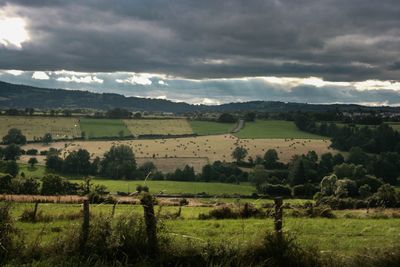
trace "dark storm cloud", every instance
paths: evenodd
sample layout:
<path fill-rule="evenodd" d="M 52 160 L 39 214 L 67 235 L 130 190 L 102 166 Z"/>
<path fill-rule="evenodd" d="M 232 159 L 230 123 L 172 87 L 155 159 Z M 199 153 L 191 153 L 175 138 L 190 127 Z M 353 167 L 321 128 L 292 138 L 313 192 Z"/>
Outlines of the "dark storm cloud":
<path fill-rule="evenodd" d="M 27 19 L 31 39 L 19 50 L 0 47 L 0 69 L 47 70 L 67 69 L 76 71 L 97 72 L 127 71 L 161 73 L 190 78 L 261 76 L 277 75 L 303 77 L 318 76 L 328 80 L 362 80 L 369 79 L 394 80 L 399 78 L 400 42 L 400 4 L 398 0 L 379 1 L 375 0 L 288 0 L 218 1 L 212 0 L 150 1 L 146 0 L 138 1 L 58 1 L 0 0 L 0 5 Z"/>

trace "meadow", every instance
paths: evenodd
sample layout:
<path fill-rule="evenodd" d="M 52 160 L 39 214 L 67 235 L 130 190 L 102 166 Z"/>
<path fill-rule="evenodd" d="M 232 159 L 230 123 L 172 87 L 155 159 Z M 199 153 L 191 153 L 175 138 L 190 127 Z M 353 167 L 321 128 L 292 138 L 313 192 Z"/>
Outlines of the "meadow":
<path fill-rule="evenodd" d="M 254 122 L 246 122 L 245 127 L 235 134 L 236 137 L 244 139 L 256 138 L 258 139 L 263 138 L 280 139 L 284 138 L 288 139 L 292 138 L 297 139 L 324 139 L 324 137 L 301 131 L 300 131 L 292 121 L 274 120 L 257 120 Z"/>
<path fill-rule="evenodd" d="M 400 219 L 349 218 L 311 218 L 305 217 L 299 218 L 291 216 L 288 209 L 283 221 L 283 227 L 285 231 L 296 237 L 298 243 L 305 246 L 317 247 L 325 253 L 337 253 L 341 255 L 353 255 L 365 249 L 384 249 L 396 246 L 400 236 Z M 169 215 L 178 213 L 178 207 L 166 206 L 156 206 L 155 210 L 160 217 L 159 222 L 165 225 L 165 230 L 168 236 L 184 244 L 199 246 L 205 246 L 210 243 L 215 245 L 228 244 L 234 247 L 240 247 L 257 242 L 261 242 L 265 233 L 273 231 L 273 218 L 257 219 L 249 219 L 197 220 L 199 213 L 206 213 L 212 209 L 211 207 L 182 207 L 180 219 L 168 219 Z M 28 242 L 39 242 L 43 245 L 48 244 L 61 234 L 65 234 L 72 229 L 79 227 L 81 220 L 79 216 L 81 205 L 77 204 L 43 204 L 38 205 L 43 218 L 51 218 L 45 222 L 28 223 L 18 221 L 16 225 Z M 121 216 L 142 215 L 143 211 L 142 207 L 138 205 L 127 205 L 121 204 L 116 206 L 115 218 Z M 111 216 L 112 205 L 104 204 L 97 205 L 93 204 L 91 208 L 91 216 Z M 25 209 L 32 210 L 33 204 L 25 203 L 13 203 L 12 216 L 18 220 Z"/>
<path fill-rule="evenodd" d="M 70 139 L 82 136 L 81 133 L 79 122 L 77 118 L 67 117 L 53 117 L 31 116 L 0 116 L 0 137 L 4 137 L 11 128 L 16 128 L 22 131 L 22 132 L 26 137 L 28 141 L 38 140 L 43 137 L 46 133 L 50 133 L 54 139 Z"/>
<path fill-rule="evenodd" d="M 214 183 L 212 182 L 189 182 L 167 181 L 154 181 L 150 180 L 146 181 L 140 180 L 116 180 L 97 178 L 93 178 L 92 181 L 95 184 L 101 184 L 106 186 L 111 193 L 122 192 L 130 193 L 136 191 L 136 187 L 139 185 L 146 185 L 150 188 L 150 192 L 154 194 L 164 193 L 165 194 L 185 194 L 183 193 L 191 194 L 206 193 L 212 195 L 222 195 L 227 194 L 232 195 L 237 194 L 246 195 L 250 195 L 255 192 L 255 187 L 247 183 L 243 184 Z M 20 164 L 20 173 L 24 173 L 28 177 L 33 177 L 40 178 L 47 174 L 44 166 L 36 166 L 32 169 L 27 164 Z M 80 183 L 83 181 L 83 177 L 79 177 L 60 175 L 68 178 L 72 182 Z"/>
<path fill-rule="evenodd" d="M 199 135 L 213 135 L 224 134 L 228 133 L 234 128 L 236 124 L 234 123 L 223 123 L 207 121 L 198 121 L 192 120 L 188 122 L 190 123 L 190 125 L 193 130 L 193 132 Z"/>
<path fill-rule="evenodd" d="M 192 134 L 193 132 L 191 127 L 186 119 L 142 119 L 138 120 L 125 120 L 123 121 L 126 125 L 128 129 L 134 136 L 145 135 L 175 135 Z"/>
<path fill-rule="evenodd" d="M 131 136 L 132 134 L 122 120 L 114 119 L 99 119 L 81 118 L 79 121 L 81 129 L 85 134 L 86 138 L 91 139 L 91 138 L 114 137 L 124 137 Z"/>

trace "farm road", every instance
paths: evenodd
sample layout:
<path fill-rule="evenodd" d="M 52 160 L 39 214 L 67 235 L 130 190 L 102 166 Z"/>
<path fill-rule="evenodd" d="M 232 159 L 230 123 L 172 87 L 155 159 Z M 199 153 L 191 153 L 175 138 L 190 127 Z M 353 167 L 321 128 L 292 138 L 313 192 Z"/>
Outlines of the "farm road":
<path fill-rule="evenodd" d="M 230 132 L 232 133 L 236 133 L 238 132 L 244 127 L 245 123 L 243 119 L 240 119 L 237 124 L 235 128 Z"/>

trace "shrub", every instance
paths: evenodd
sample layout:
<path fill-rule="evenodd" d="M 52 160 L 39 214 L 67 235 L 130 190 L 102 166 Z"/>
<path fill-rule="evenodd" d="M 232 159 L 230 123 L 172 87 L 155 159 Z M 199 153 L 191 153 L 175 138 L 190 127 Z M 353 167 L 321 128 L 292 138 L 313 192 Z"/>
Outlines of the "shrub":
<path fill-rule="evenodd" d="M 0 261 L 0 265 L 5 262 L 10 255 L 15 246 L 14 242 L 12 237 L 15 232 L 12 219 L 10 214 L 11 204 L 9 203 L 2 203 L 0 207 Z"/>
<path fill-rule="evenodd" d="M 30 149 L 26 151 L 26 155 L 37 155 L 38 154 L 38 150 L 36 149 Z"/>
<path fill-rule="evenodd" d="M 266 183 L 262 185 L 259 188 L 260 193 L 265 194 L 272 196 L 279 196 L 290 197 L 291 195 L 292 190 L 291 189 L 289 186 L 281 185 L 280 184 L 276 185 Z"/>
<path fill-rule="evenodd" d="M 311 199 L 319 190 L 319 188 L 311 184 L 306 184 L 302 185 L 298 185 L 293 187 L 292 189 L 292 193 L 293 197 L 302 198 L 309 198 Z"/>
<path fill-rule="evenodd" d="M 223 206 L 214 209 L 210 211 L 208 215 L 201 214 L 199 215 L 199 219 L 211 219 L 209 218 L 218 219 L 235 219 L 239 217 L 239 213 L 235 211 L 231 208 L 227 206 Z"/>
<path fill-rule="evenodd" d="M 299 267 L 318 266 L 322 266 L 322 260 L 320 255 L 317 249 L 313 248 L 304 249 L 298 246 L 294 237 L 288 235 L 284 235 L 283 238 L 279 238 L 275 233 L 269 233 L 265 236 L 264 241 L 262 246 L 253 250 L 251 258 L 257 262 L 262 262 L 266 265 L 263 266 L 294 266 Z"/>

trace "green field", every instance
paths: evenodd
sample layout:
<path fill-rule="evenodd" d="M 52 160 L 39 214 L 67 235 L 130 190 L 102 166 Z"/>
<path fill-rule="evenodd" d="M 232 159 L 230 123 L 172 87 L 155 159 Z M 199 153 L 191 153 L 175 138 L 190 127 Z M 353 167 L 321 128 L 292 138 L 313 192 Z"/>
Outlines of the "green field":
<path fill-rule="evenodd" d="M 117 191 L 124 192 L 134 192 L 137 185 L 146 185 L 150 188 L 150 192 L 155 194 L 162 192 L 165 194 L 183 194 L 181 193 L 195 194 L 204 192 L 211 195 L 220 195 L 227 194 L 232 195 L 234 194 L 249 195 L 256 191 L 253 185 L 247 184 L 240 184 L 240 185 L 224 183 L 190 182 L 166 181 L 149 181 L 135 180 L 131 181 L 121 180 L 115 180 L 96 178 L 91 181 L 96 184 L 104 184 L 112 193 L 116 193 Z M 20 172 L 24 172 L 25 176 L 41 178 L 46 174 L 45 167 L 36 165 L 34 169 L 30 169 L 27 164 L 20 164 Z M 67 176 L 71 182 L 82 183 L 82 178 L 78 179 L 75 177 Z"/>
<path fill-rule="evenodd" d="M 142 119 L 138 120 L 124 120 L 124 122 L 131 133 L 136 136 L 141 135 L 146 135 L 150 134 L 157 135 L 175 135 L 192 134 L 193 132 L 191 127 L 186 119 Z"/>
<path fill-rule="evenodd" d="M 259 139 L 265 138 L 278 139 L 290 138 L 301 139 L 324 139 L 324 137 L 305 132 L 299 130 L 294 123 L 290 121 L 276 120 L 258 120 L 254 122 L 247 122 L 244 128 L 237 133 L 233 134 L 239 138 L 248 139 L 254 138 Z"/>
<path fill-rule="evenodd" d="M 230 131 L 234 128 L 236 124 L 234 123 L 224 123 L 205 121 L 189 121 L 190 125 L 192 128 L 194 133 L 198 134 L 199 135 L 212 135 L 230 133 Z"/>
<path fill-rule="evenodd" d="M 285 215 L 283 223 L 284 230 L 294 235 L 302 246 L 316 246 L 327 253 L 336 253 L 349 255 L 359 252 L 363 249 L 380 249 L 389 248 L 397 245 L 400 235 L 400 219 L 367 219 L 357 218 L 353 219 L 343 218 L 332 219 L 320 218 L 297 218 L 289 215 Z M 235 247 L 240 247 L 257 242 L 261 242 L 264 234 L 269 231 L 273 231 L 273 222 L 272 218 L 262 219 L 212 220 L 197 220 L 198 213 L 206 213 L 213 208 L 203 207 L 183 207 L 181 219 L 177 220 L 169 219 L 160 219 L 166 226 L 165 231 L 172 238 L 182 243 L 190 242 L 191 245 L 204 246 L 208 243 L 215 244 L 229 244 Z M 27 242 L 39 242 L 43 245 L 47 244 L 62 234 L 68 233 L 71 228 L 78 227 L 81 220 L 68 218 L 68 214 L 79 214 L 82 205 L 76 204 L 39 204 L 39 210 L 44 215 L 52 216 L 52 220 L 48 222 L 38 222 L 34 223 L 18 222 L 16 225 L 24 235 Z M 142 215 L 143 211 L 142 207 L 138 205 L 127 205 L 119 204 L 116 210 L 116 218 L 121 215 Z M 107 216 L 111 215 L 112 205 L 91 205 L 91 214 L 95 216 Z M 33 210 L 33 204 L 21 203 L 13 203 L 12 216 L 17 219 L 25 209 Z M 160 211 L 160 215 L 172 214 L 178 212 L 178 207 L 163 206 Z M 160 207 L 155 206 L 157 213 Z"/>
<path fill-rule="evenodd" d="M 23 135 L 25 135 L 28 141 L 38 140 L 44 136 L 44 134 L 49 133 L 52 135 L 53 139 L 70 139 L 82 136 L 81 135 L 81 131 L 79 125 L 78 119 L 70 117 L 56 117 L 34 116 L 0 116 L 0 137 L 4 137 L 11 128 L 15 128 L 20 129 Z"/>
<path fill-rule="evenodd" d="M 114 193 L 118 191 L 123 192 L 134 192 L 137 185 L 146 185 L 150 188 L 150 192 L 156 194 L 160 193 L 169 194 L 181 194 L 186 193 L 191 194 L 206 193 L 212 195 L 220 195 L 227 194 L 231 195 L 236 194 L 249 195 L 255 192 L 255 187 L 248 184 L 240 184 L 240 185 L 224 183 L 190 182 L 166 181 L 144 181 L 138 180 L 130 181 L 99 179 L 95 179 L 92 181 L 96 184 L 102 184 L 106 186 L 108 190 Z M 73 182 L 82 182 L 82 180 L 70 180 Z"/>
<path fill-rule="evenodd" d="M 122 120 L 116 119 L 96 119 L 80 118 L 80 125 L 81 129 L 85 134 L 87 138 L 114 137 L 121 137 L 120 134 L 123 133 L 122 137 L 126 137 L 132 135 Z"/>

